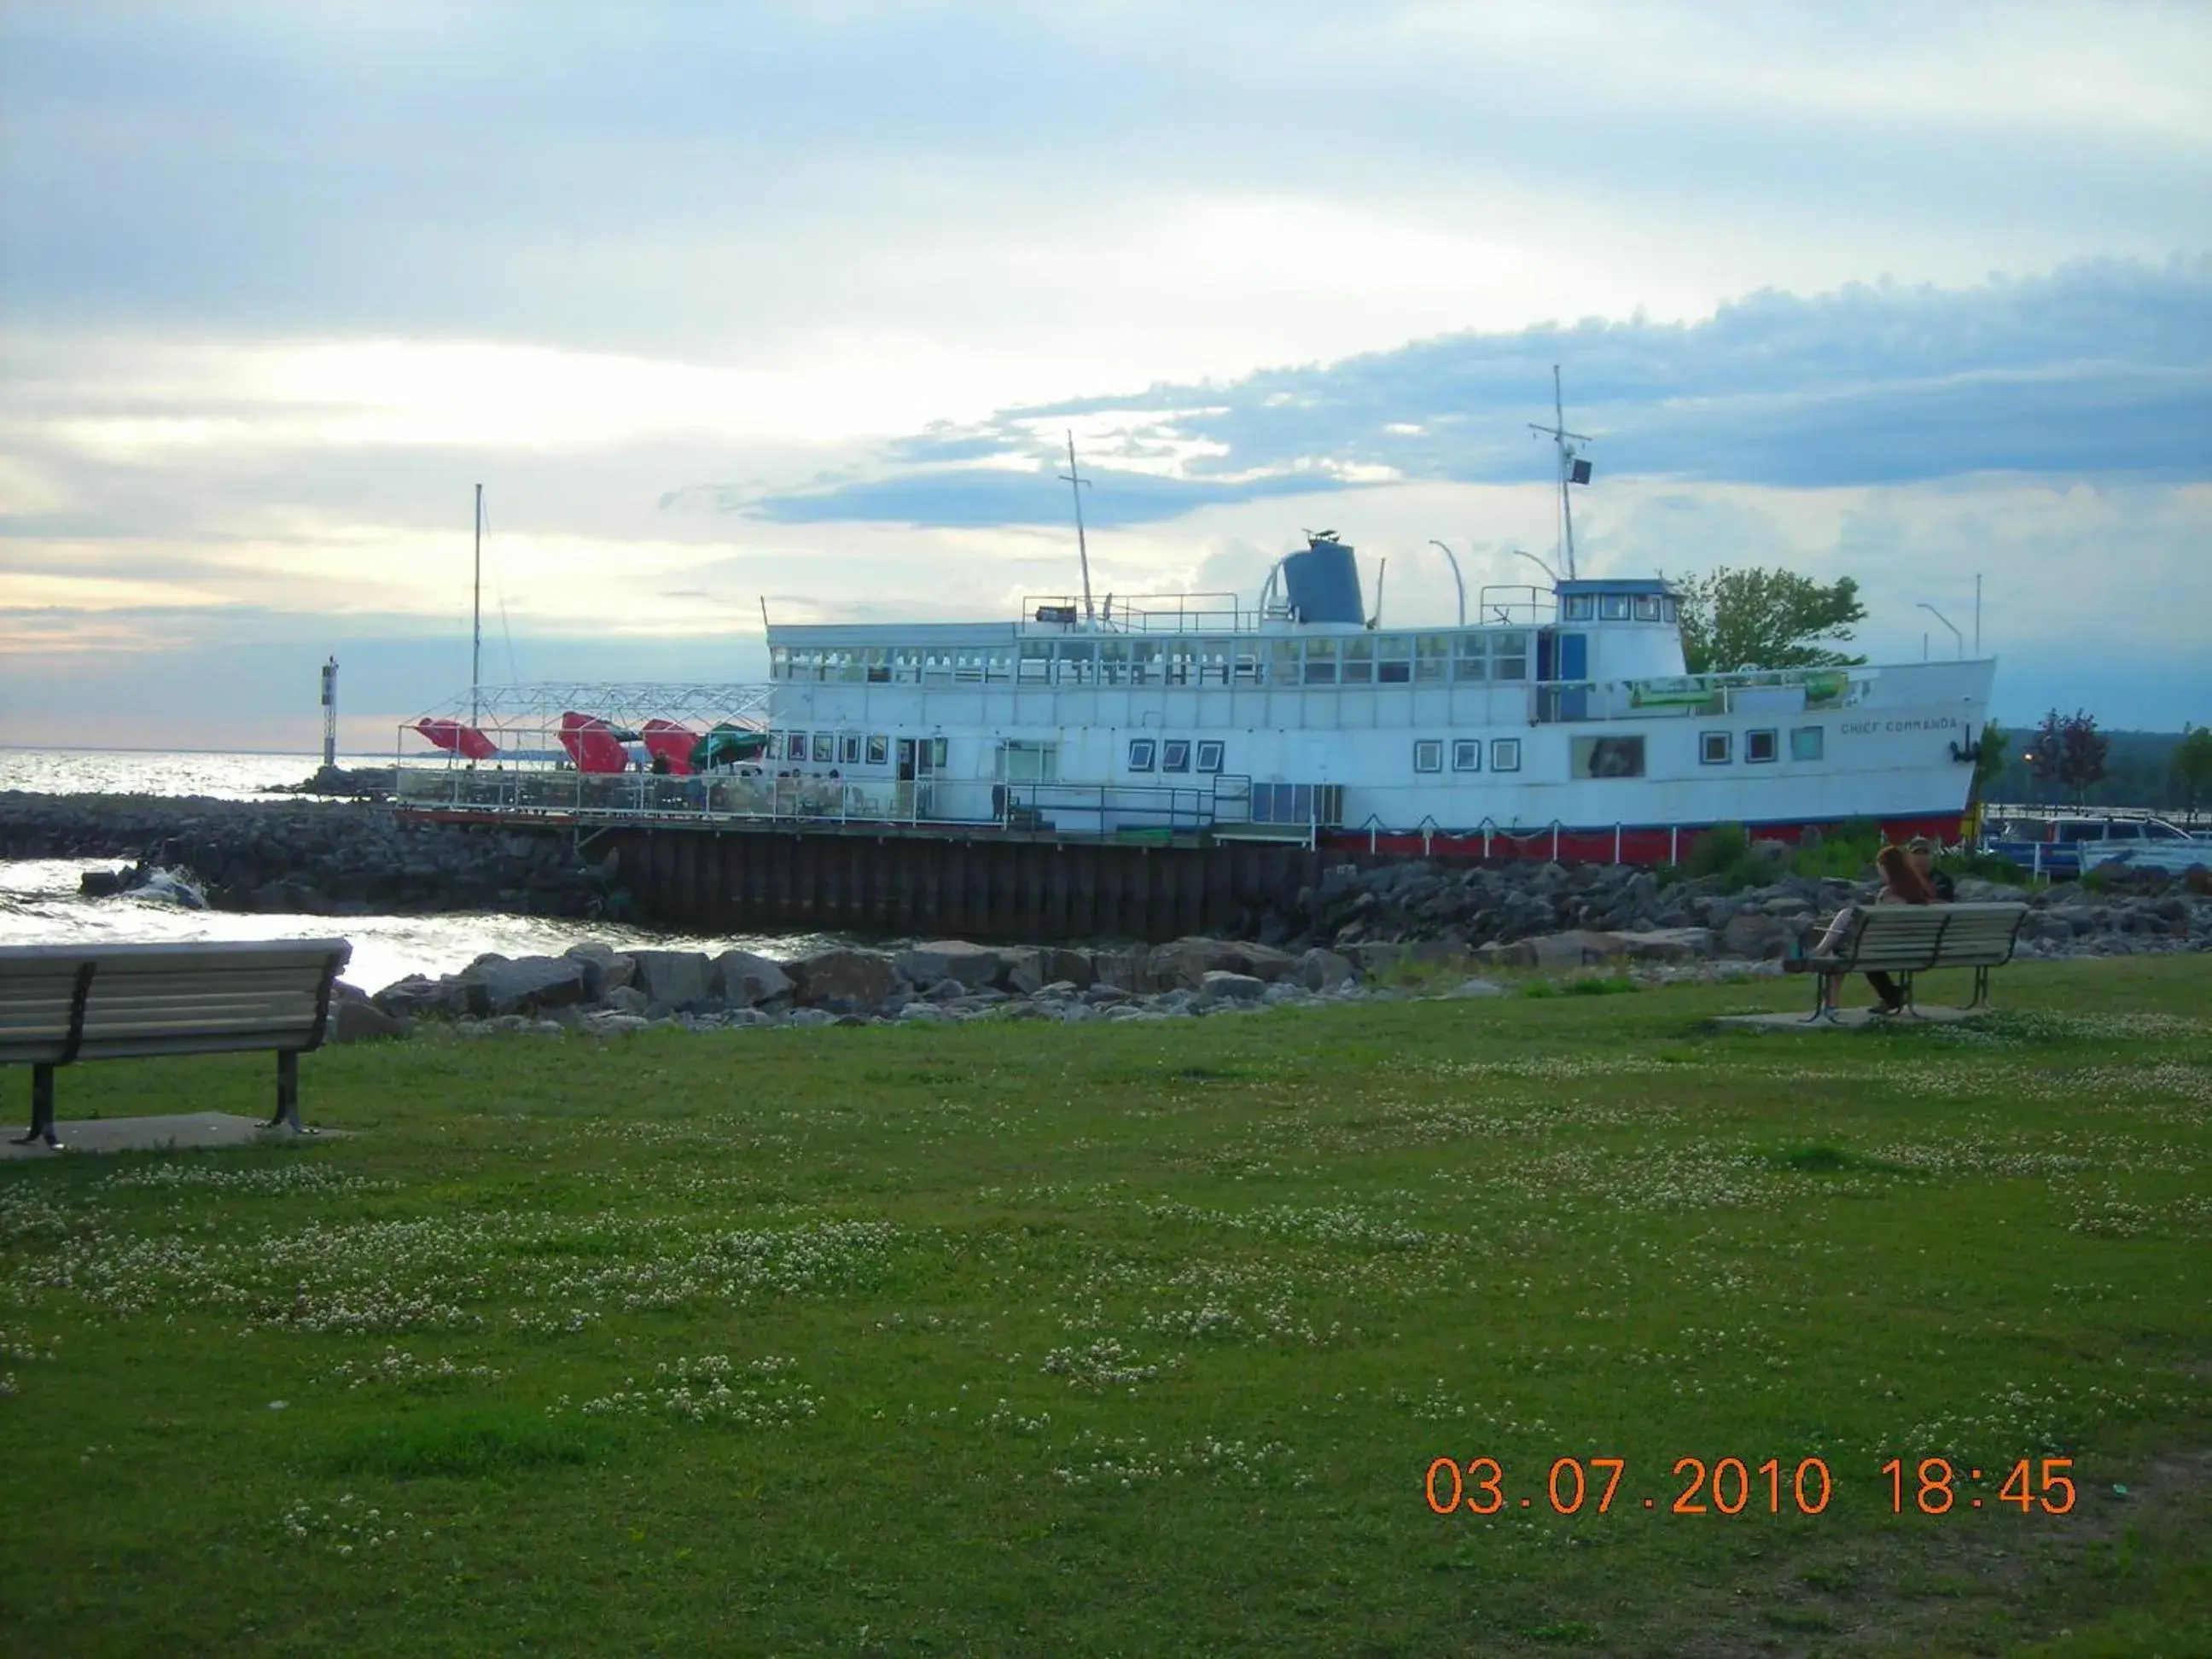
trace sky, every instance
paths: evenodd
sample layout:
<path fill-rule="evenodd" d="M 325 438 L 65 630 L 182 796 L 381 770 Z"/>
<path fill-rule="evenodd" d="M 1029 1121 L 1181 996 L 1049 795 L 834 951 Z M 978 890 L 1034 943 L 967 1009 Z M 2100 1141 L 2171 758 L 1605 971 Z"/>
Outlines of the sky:
<path fill-rule="evenodd" d="M 484 487 L 483 679 L 754 680 L 765 674 L 761 620 L 998 618 L 1078 584 L 1065 444 L 1078 446 L 1098 592 L 1255 591 L 1273 561 L 1324 526 L 1357 546 L 1387 626 L 1452 618 L 1454 550 L 1471 599 L 1559 559 L 1552 455 L 1527 424 L 1551 417 L 1553 365 L 1595 473 L 1574 502 L 1580 574 L 1686 574 L 1754 564 L 1858 580 L 1871 612 L 1856 642 L 1879 662 L 1980 649 L 1999 658 L 1996 713 L 2025 725 L 2054 705 L 2124 728 L 2212 721 L 2212 8 L 2158 5 L 1267 4 L 152 4 L 0 0 L 0 743 L 313 749 L 318 665 L 337 656 L 345 746 L 388 750 L 397 722 L 466 695 L 476 485 Z"/>

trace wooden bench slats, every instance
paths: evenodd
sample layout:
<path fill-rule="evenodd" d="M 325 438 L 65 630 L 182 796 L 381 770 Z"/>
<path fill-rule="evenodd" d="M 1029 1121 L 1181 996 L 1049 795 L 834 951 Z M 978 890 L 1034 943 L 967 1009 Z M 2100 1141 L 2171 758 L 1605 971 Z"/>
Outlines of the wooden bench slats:
<path fill-rule="evenodd" d="M 33 1066 L 33 1132 L 53 1145 L 52 1068 L 72 1060 L 269 1049 L 278 1051 L 277 1119 L 296 1127 L 296 1054 L 319 1046 L 334 980 L 351 952 L 343 939 L 94 946 L 0 947 L 0 1062 Z"/>
<path fill-rule="evenodd" d="M 1989 969 L 2010 961 L 2028 906 L 2011 902 L 1917 906 L 1892 905 L 1856 908 L 1829 953 L 1787 962 L 1788 969 L 1821 975 L 1814 1018 L 1832 1014 L 1828 987 L 1846 973 L 1888 973 L 1905 976 L 1906 1006 L 1910 1006 L 1911 975 L 1949 968 L 1972 969 L 1976 973 L 1976 1006 L 1986 1001 Z"/>

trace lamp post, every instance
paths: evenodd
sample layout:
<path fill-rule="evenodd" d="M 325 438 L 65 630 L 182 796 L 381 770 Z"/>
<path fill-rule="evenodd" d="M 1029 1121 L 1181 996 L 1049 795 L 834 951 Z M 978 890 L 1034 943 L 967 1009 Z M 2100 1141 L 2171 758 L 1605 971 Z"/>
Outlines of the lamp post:
<path fill-rule="evenodd" d="M 1918 608 L 1926 611 L 1954 635 L 1955 655 L 1962 658 L 1964 653 L 1964 637 L 1960 629 L 1931 605 L 1925 602 L 1919 602 Z"/>

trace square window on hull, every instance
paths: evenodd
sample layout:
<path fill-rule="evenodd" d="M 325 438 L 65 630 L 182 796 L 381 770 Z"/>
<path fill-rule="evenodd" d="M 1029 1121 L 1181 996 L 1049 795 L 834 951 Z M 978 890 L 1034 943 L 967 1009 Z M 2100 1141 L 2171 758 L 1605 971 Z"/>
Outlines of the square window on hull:
<path fill-rule="evenodd" d="M 1155 769 L 1156 741 L 1150 739 L 1135 739 L 1129 742 L 1127 755 L 1128 769 L 1133 772 L 1151 772 Z"/>
<path fill-rule="evenodd" d="M 1425 739 L 1415 741 L 1414 748 L 1414 769 L 1417 773 L 1435 773 L 1442 770 L 1443 744 L 1441 740 Z"/>
<path fill-rule="evenodd" d="M 1521 740 L 1516 738 L 1492 739 L 1490 748 L 1490 769 L 1494 772 L 1517 772 L 1521 768 Z"/>
<path fill-rule="evenodd" d="M 1793 728 L 1791 734 L 1791 756 L 1793 760 L 1802 762 L 1818 762 L 1824 758 L 1824 727 L 1814 726 Z"/>
<path fill-rule="evenodd" d="M 1747 732 L 1745 756 L 1747 763 L 1764 763 L 1775 762 L 1778 753 L 1778 732 L 1771 728 Z"/>
<path fill-rule="evenodd" d="M 1474 772 L 1480 769 L 1482 744 L 1480 739 L 1461 739 L 1454 741 L 1452 747 L 1452 769 L 1458 772 Z"/>
<path fill-rule="evenodd" d="M 1704 732 L 1700 735 L 1700 762 L 1707 765 L 1727 764 L 1732 761 L 1732 733 L 1726 732 Z"/>

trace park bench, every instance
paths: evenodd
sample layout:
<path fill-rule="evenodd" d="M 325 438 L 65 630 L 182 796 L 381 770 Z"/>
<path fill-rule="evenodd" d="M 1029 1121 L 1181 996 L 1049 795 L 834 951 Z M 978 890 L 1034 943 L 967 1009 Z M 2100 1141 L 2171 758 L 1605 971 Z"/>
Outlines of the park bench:
<path fill-rule="evenodd" d="M 268 1126 L 299 1129 L 297 1056 L 320 1045 L 336 981 L 351 953 L 348 941 L 327 939 L 263 942 L 211 942 L 0 948 L 0 1064 L 29 1064 L 33 1068 L 32 1126 L 19 1145 L 40 1139 L 58 1148 L 54 1125 L 54 1068 L 80 1060 L 274 1049 L 277 1061 L 276 1109 Z"/>
<path fill-rule="evenodd" d="M 1990 970 L 2011 960 L 2028 906 L 2016 902 L 1920 905 L 1896 904 L 1856 908 L 1846 912 L 1847 927 L 1828 953 L 1788 959 L 1784 970 L 1816 974 L 1816 1006 L 1808 1023 L 1837 1018 L 1836 993 L 1846 974 L 1881 972 L 1900 979 L 1905 1012 L 1915 1015 L 1913 975 L 1942 969 L 1973 969 L 1975 975 L 1972 1009 L 1989 1006 Z"/>

